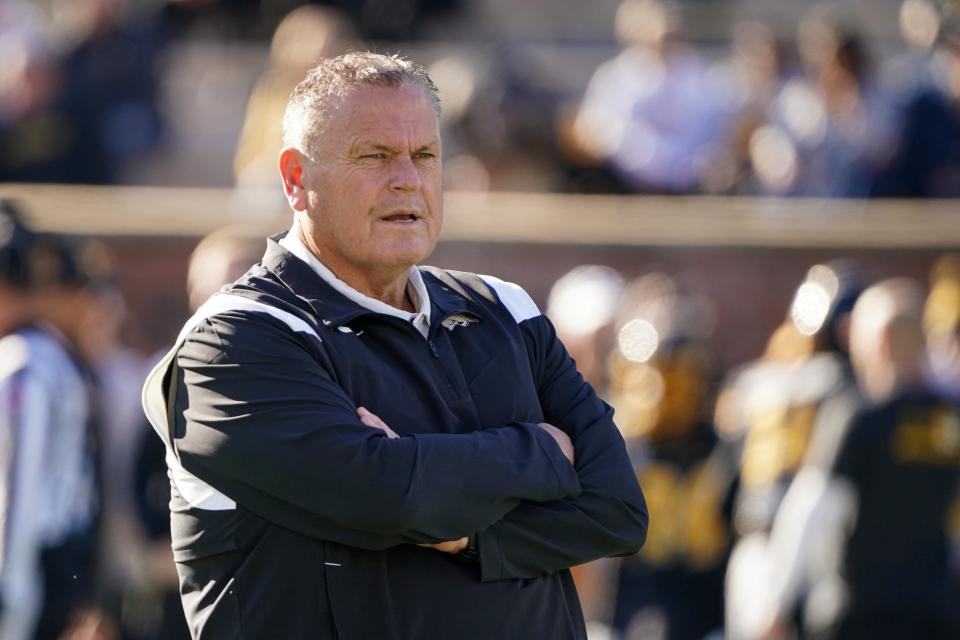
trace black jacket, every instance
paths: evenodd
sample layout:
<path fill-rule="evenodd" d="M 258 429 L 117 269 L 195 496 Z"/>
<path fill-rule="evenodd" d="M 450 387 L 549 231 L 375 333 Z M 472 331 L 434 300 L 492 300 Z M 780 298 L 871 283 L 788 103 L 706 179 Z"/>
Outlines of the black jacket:
<path fill-rule="evenodd" d="M 252 304 L 230 311 L 202 312 L 184 331 L 165 396 L 170 410 L 173 542 L 185 610 L 195 638 L 584 638 L 584 623 L 568 567 L 599 557 L 636 552 L 646 538 L 647 510 L 610 410 L 583 380 L 546 319 L 520 288 L 498 280 L 422 269 L 432 306 L 428 340 L 403 320 L 371 312 L 342 296 L 297 258 L 271 240 L 264 260 L 224 292 Z M 474 563 L 415 544 L 460 538 L 475 533 L 481 561 Z M 576 446 L 576 469 L 568 463 L 551 437 L 535 424 L 545 420 L 567 431 Z M 396 440 L 362 424 L 354 412 L 359 405 L 370 409 L 402 436 Z M 154 427 L 165 436 L 167 427 L 154 417 Z"/>

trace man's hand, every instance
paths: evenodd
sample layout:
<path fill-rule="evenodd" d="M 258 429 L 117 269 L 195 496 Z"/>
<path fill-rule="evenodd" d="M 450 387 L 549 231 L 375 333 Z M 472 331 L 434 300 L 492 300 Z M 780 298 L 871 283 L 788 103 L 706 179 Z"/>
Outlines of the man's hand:
<path fill-rule="evenodd" d="M 468 537 L 464 537 L 458 540 L 429 544 L 420 544 L 421 547 L 430 548 L 443 552 L 453 554 L 457 554 L 466 548 L 469 542 Z"/>
<path fill-rule="evenodd" d="M 572 441 L 566 433 L 560 429 L 548 423 L 539 423 L 538 425 L 552 436 L 560 448 L 563 454 L 573 466 L 575 460 L 575 451 Z"/>
<path fill-rule="evenodd" d="M 399 435 L 395 432 L 377 416 L 363 407 L 359 407 L 357 410 L 357 414 L 363 424 L 369 427 L 376 428 L 384 431 L 389 438 L 399 438 Z"/>

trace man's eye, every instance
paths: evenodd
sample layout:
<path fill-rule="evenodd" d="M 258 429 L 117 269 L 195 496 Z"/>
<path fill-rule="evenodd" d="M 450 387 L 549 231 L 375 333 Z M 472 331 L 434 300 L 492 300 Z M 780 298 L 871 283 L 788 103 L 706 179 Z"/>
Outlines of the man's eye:
<path fill-rule="evenodd" d="M 415 154 L 415 158 L 422 159 L 432 159 L 436 158 L 436 154 L 429 152 L 419 152 Z"/>
<path fill-rule="evenodd" d="M 362 159 L 385 159 L 387 154 L 380 152 L 364 154 L 359 157 Z"/>

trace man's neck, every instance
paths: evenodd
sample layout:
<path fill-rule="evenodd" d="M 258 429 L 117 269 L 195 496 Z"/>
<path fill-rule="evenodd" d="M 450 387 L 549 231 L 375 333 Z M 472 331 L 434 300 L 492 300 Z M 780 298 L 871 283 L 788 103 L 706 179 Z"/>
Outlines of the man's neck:
<path fill-rule="evenodd" d="M 409 277 L 407 268 L 398 274 L 372 274 L 356 270 L 345 265 L 341 266 L 331 264 L 321 259 L 325 266 L 333 272 L 335 276 L 359 292 L 369 297 L 380 301 L 395 308 L 411 312 L 416 310 L 407 292 Z"/>
<path fill-rule="evenodd" d="M 926 383 L 922 363 L 918 361 L 909 365 L 897 367 L 890 363 L 885 363 L 883 370 L 875 372 L 873 381 L 867 391 L 874 403 L 883 403 L 889 401 L 906 390 L 926 387 Z"/>
<path fill-rule="evenodd" d="M 339 279 L 357 291 L 369 297 L 380 301 L 395 308 L 414 313 L 416 309 L 407 292 L 409 277 L 409 268 L 384 272 L 368 272 L 346 263 L 340 263 L 322 255 L 308 234 L 298 224 L 296 230 L 300 240 L 307 250 Z"/>

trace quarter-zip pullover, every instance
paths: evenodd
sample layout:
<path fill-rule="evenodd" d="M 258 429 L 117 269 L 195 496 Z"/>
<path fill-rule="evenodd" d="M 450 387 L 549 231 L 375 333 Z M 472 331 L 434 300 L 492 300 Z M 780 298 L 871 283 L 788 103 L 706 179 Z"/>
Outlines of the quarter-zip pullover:
<path fill-rule="evenodd" d="M 521 288 L 493 278 L 418 268 L 431 307 L 426 337 L 407 320 L 371 310 L 345 295 L 284 247 L 272 240 L 262 262 L 211 301 L 187 324 L 176 346 L 147 382 L 144 404 L 155 428 L 167 444 L 172 487 L 172 534 L 185 610 L 195 638 L 585 638 L 584 622 L 568 567 L 603 556 L 635 552 L 645 540 L 647 509 L 610 410 L 582 379 L 548 322 Z M 475 533 L 481 561 L 475 563 L 416 545 L 456 539 Z M 576 448 L 576 466 L 571 465 L 538 422 L 548 422 L 568 432 Z M 359 422 L 356 407 L 366 406 L 402 437 L 393 439 Z"/>

